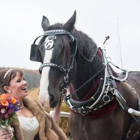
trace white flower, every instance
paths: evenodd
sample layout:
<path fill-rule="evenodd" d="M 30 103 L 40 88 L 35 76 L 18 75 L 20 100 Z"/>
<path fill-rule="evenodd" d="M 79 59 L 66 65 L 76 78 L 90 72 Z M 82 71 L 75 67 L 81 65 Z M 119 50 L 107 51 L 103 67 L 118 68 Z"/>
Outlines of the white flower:
<path fill-rule="evenodd" d="M 3 109 L 2 107 L 1 112 L 3 115 L 6 111 L 6 109 L 4 108 Z"/>

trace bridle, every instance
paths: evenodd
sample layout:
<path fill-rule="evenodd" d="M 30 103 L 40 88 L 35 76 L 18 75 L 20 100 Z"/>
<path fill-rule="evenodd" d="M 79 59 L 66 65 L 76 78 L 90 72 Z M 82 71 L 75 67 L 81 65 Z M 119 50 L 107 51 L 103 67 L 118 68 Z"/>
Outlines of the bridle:
<path fill-rule="evenodd" d="M 53 48 L 54 46 L 54 40 L 56 36 L 63 35 L 67 35 L 70 39 L 71 53 L 71 57 L 69 61 L 65 67 L 63 67 L 63 66 L 52 63 L 44 63 L 40 66 L 39 70 L 40 74 L 41 74 L 44 67 L 50 67 L 57 68 L 64 73 L 64 76 L 63 81 L 60 87 L 60 90 L 62 94 L 65 94 L 67 86 L 68 86 L 69 77 L 69 73 L 70 71 L 73 67 L 75 56 L 77 52 L 77 39 L 69 32 L 65 30 L 59 29 L 57 30 L 51 30 L 45 31 L 43 35 L 37 37 L 34 42 L 33 44 L 34 46 L 38 38 L 43 37 L 41 36 L 46 37 L 45 44 L 45 49 L 49 50 Z"/>
<path fill-rule="evenodd" d="M 42 73 L 42 69 L 45 67 L 50 67 L 57 68 L 64 73 L 64 76 L 63 81 L 60 87 L 61 93 L 62 94 L 66 94 L 62 92 L 66 92 L 66 89 L 68 85 L 69 77 L 69 73 L 70 71 L 73 67 L 74 61 L 74 57 L 72 57 L 70 61 L 69 60 L 68 64 L 66 68 L 61 66 L 62 65 L 58 65 L 53 63 L 44 63 L 40 66 L 39 70 L 40 74 Z"/>

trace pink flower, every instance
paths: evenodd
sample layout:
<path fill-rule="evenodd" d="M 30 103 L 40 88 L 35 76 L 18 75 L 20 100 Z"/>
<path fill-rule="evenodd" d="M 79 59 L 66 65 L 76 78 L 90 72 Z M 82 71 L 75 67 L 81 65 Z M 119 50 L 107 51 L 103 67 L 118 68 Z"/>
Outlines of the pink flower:
<path fill-rule="evenodd" d="M 7 118 L 8 120 L 9 115 L 7 112 L 4 116 L 6 120 Z"/>
<path fill-rule="evenodd" d="M 10 114 L 14 113 L 14 110 L 10 108 L 9 110 L 8 108 L 8 114 Z"/>

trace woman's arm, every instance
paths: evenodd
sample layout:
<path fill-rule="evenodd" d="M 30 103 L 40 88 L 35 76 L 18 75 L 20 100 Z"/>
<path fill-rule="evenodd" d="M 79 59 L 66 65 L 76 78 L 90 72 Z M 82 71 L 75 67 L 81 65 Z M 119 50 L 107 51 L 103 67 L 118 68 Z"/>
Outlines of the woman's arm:
<path fill-rule="evenodd" d="M 62 105 L 58 106 L 55 108 L 53 113 L 52 116 L 53 121 L 58 125 L 59 125 L 60 115 L 61 110 L 61 106 Z"/>

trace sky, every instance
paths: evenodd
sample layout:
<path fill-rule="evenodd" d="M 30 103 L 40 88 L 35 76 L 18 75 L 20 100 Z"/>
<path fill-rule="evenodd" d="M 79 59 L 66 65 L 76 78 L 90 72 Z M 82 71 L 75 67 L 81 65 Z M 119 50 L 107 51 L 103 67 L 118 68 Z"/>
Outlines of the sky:
<path fill-rule="evenodd" d="M 107 35 L 111 36 L 107 43 L 106 48 L 107 56 L 111 58 L 112 63 L 113 63 L 121 68 L 129 70 L 140 70 L 140 15 L 140 0 L 0 0 L 0 63 L 0 67 L 16 67 L 30 69 L 38 69 L 41 64 L 42 63 L 30 61 L 30 48 L 35 38 L 43 33 L 41 26 L 42 16 L 45 15 L 49 20 L 51 25 L 52 24 L 59 22 L 60 23 L 65 23 L 73 14 L 76 9 L 77 16 L 75 27 L 90 36 L 94 41 L 98 47 L 103 47 L 103 43 Z"/>

